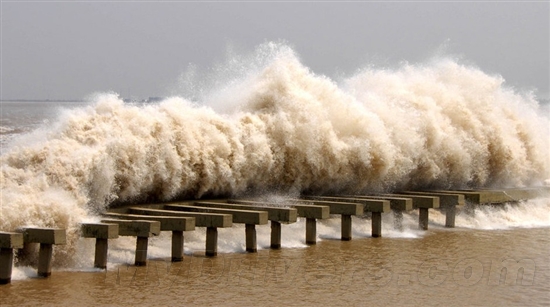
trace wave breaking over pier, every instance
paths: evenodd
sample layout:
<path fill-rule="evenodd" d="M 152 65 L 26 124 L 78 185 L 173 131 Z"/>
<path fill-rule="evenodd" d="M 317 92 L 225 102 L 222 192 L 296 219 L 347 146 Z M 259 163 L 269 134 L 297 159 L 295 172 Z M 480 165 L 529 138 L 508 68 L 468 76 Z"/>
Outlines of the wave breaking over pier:
<path fill-rule="evenodd" d="M 114 202 L 134 202 L 269 193 L 297 195 L 304 193 L 318 194 L 384 192 L 400 190 L 527 186 L 540 185 L 550 177 L 549 146 L 549 117 L 531 94 L 519 92 L 506 86 L 502 77 L 489 74 L 451 59 L 437 59 L 421 65 L 404 64 L 396 69 L 365 68 L 348 78 L 338 82 L 311 72 L 288 47 L 268 44 L 258 51 L 267 60 L 217 88 L 207 101 L 175 96 L 154 104 L 136 105 L 125 103 L 115 94 L 99 95 L 92 105 L 63 112 L 54 123 L 12 140 L 2 152 L 0 183 L 2 191 L 0 229 L 10 231 L 24 225 L 67 228 L 69 244 L 76 236 L 78 223 L 97 220 L 95 216 Z"/>

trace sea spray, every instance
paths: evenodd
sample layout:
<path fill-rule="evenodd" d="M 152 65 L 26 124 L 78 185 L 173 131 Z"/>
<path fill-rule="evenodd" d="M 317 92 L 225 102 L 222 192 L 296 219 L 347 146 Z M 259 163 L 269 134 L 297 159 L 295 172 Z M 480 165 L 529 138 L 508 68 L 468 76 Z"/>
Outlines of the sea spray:
<path fill-rule="evenodd" d="M 548 119 L 537 114 L 539 106 L 530 94 L 518 93 L 507 87 L 501 77 L 488 75 L 474 67 L 466 66 L 449 59 L 438 59 L 422 65 L 404 65 L 397 69 L 365 69 L 338 84 L 326 77 L 316 75 L 301 63 L 291 50 L 283 48 L 261 67 L 256 67 L 212 96 L 215 101 L 190 101 L 182 97 L 173 97 L 156 104 L 134 105 L 125 103 L 115 94 L 100 95 L 92 105 L 64 112 L 54 124 L 13 140 L 2 153 L 0 181 L 2 190 L 0 230 L 11 230 L 24 225 L 67 228 L 70 236 L 68 247 L 57 249 L 71 258 L 78 235 L 78 222 L 97 220 L 96 214 L 115 202 L 136 202 L 225 195 L 233 196 L 245 193 L 359 193 L 405 189 L 535 185 L 550 177 L 548 155 Z M 224 93 L 228 102 L 221 112 L 215 112 L 224 101 Z"/>

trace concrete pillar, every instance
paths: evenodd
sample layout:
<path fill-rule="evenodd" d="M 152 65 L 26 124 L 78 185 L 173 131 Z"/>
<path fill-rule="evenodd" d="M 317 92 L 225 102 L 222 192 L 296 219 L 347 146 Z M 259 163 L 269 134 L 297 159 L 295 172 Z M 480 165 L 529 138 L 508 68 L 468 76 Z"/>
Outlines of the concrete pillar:
<path fill-rule="evenodd" d="M 172 230 L 172 262 L 179 262 L 183 261 L 184 247 L 184 238 L 183 231 L 178 231 L 174 230 L 173 232 Z"/>
<path fill-rule="evenodd" d="M 429 213 L 429 209 L 427 208 L 419 208 L 419 228 L 423 230 L 428 230 Z"/>
<path fill-rule="evenodd" d="M 7 284 L 11 282 L 12 269 L 13 263 L 13 249 L 11 248 L 0 248 L 0 284 Z"/>
<path fill-rule="evenodd" d="M 257 245 L 256 232 L 255 225 L 253 224 L 245 224 L 246 245 L 246 251 L 249 252 L 257 252 Z"/>
<path fill-rule="evenodd" d="M 372 237 L 381 237 L 382 235 L 382 221 L 381 212 L 372 212 Z"/>
<path fill-rule="evenodd" d="M 24 246 L 23 239 L 23 235 L 20 233 L 0 232 L 0 284 L 7 284 L 11 282 L 11 278 L 13 263 L 13 250 L 22 248 Z"/>
<path fill-rule="evenodd" d="M 107 267 L 108 245 L 108 239 L 98 238 L 96 239 L 95 248 L 95 254 L 94 267 L 102 269 L 104 269 Z"/>
<path fill-rule="evenodd" d="M 316 219 L 312 218 L 306 218 L 306 244 L 307 244 L 311 245 L 316 244 Z"/>
<path fill-rule="evenodd" d="M 38 271 L 38 276 L 43 277 L 48 277 L 51 275 L 52 259 L 53 249 L 52 244 L 45 243 L 41 243 L 40 246 L 39 252 Z"/>
<path fill-rule="evenodd" d="M 217 227 L 207 227 L 206 240 L 206 256 L 216 256 L 217 254 L 217 250 L 218 232 Z"/>
<path fill-rule="evenodd" d="M 446 218 L 445 227 L 452 228 L 456 227 L 455 226 L 456 207 L 457 206 L 449 206 L 445 208 L 446 212 Z"/>
<path fill-rule="evenodd" d="M 281 223 L 276 221 L 271 221 L 271 246 L 269 246 L 273 249 L 279 249 L 281 246 Z"/>
<path fill-rule="evenodd" d="M 135 265 L 138 266 L 145 266 L 147 263 L 148 238 L 149 237 L 142 237 L 138 236 L 137 239 L 136 246 L 135 261 Z"/>
<path fill-rule="evenodd" d="M 341 240 L 346 241 L 348 241 L 352 239 L 352 220 L 351 215 L 342 215 L 341 218 Z"/>

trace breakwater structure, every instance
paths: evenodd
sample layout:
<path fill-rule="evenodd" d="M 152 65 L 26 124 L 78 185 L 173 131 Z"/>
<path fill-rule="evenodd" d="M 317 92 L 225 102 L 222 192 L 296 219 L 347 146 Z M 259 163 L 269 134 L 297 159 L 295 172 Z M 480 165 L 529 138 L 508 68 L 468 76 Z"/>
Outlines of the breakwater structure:
<path fill-rule="evenodd" d="M 475 214 L 474 208 L 481 206 L 493 206 L 541 197 L 550 197 L 550 187 L 533 188 L 486 189 L 468 190 L 404 191 L 387 194 L 357 195 L 304 195 L 298 198 L 280 197 L 275 201 L 262 199 L 214 199 L 194 200 L 155 204 L 142 204 L 110 209 L 102 213 L 101 221 L 97 223 L 81 223 L 80 237 L 96 239 L 94 267 L 103 269 L 107 268 L 108 244 L 109 240 L 115 240 L 120 236 L 136 237 L 135 266 L 147 265 L 148 240 L 162 231 L 172 231 L 171 261 L 176 262 L 183 260 L 184 242 L 184 232 L 193 231 L 198 227 L 206 227 L 205 256 L 213 257 L 217 255 L 218 228 L 231 227 L 235 224 L 245 224 L 244 238 L 247 252 L 257 252 L 256 233 L 256 226 L 267 225 L 269 220 L 271 230 L 271 248 L 276 249 L 280 248 L 282 239 L 281 230 L 284 224 L 297 223 L 298 217 L 305 218 L 305 243 L 311 245 L 317 242 L 317 221 L 340 215 L 341 223 L 341 240 L 352 240 L 352 216 L 371 218 L 371 237 L 382 237 L 382 214 L 392 214 L 396 217 L 394 227 L 401 228 L 400 221 L 404 212 L 418 209 L 418 228 L 424 230 L 428 230 L 429 210 L 436 209 L 445 212 L 445 227 L 455 227 L 455 217 L 459 210 L 464 210 L 469 214 Z M 66 243 L 66 231 L 62 229 L 26 227 L 10 231 L 0 231 L 0 284 L 10 284 L 15 253 L 22 260 L 32 252 L 32 245 L 40 244 L 38 259 L 38 276 L 48 278 L 51 274 L 52 252 L 55 245 Z"/>

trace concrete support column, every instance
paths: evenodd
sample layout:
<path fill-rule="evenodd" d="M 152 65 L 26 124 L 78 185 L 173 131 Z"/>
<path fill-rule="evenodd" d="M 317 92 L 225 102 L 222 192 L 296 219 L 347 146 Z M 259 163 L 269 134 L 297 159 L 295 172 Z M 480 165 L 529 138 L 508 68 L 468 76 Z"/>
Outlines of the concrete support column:
<path fill-rule="evenodd" d="M 352 219 L 351 215 L 342 215 L 341 218 L 341 240 L 346 241 L 348 241 L 352 239 Z"/>
<path fill-rule="evenodd" d="M 136 247 L 135 260 L 135 265 L 138 266 L 145 266 L 147 263 L 148 238 L 149 237 L 142 237 L 138 236 L 137 239 Z"/>
<path fill-rule="evenodd" d="M 218 232 L 217 227 L 207 227 L 206 240 L 206 253 L 205 251 L 206 256 L 216 256 L 217 254 L 217 250 Z"/>
<path fill-rule="evenodd" d="M 256 229 L 254 224 L 245 224 L 246 247 L 246 252 L 257 252 L 257 244 L 256 233 Z"/>
<path fill-rule="evenodd" d="M 428 230 L 429 213 L 429 209 L 427 208 L 419 208 L 419 228 L 423 230 Z"/>
<path fill-rule="evenodd" d="M 48 277 L 51 275 L 52 259 L 53 249 L 52 244 L 42 243 L 41 242 L 39 251 L 38 272 L 38 276 L 43 277 Z"/>
<path fill-rule="evenodd" d="M 95 254 L 94 267 L 102 269 L 104 269 L 107 267 L 108 245 L 108 239 L 98 238 L 96 239 L 95 248 Z"/>
<path fill-rule="evenodd" d="M 381 237 L 382 235 L 382 221 L 381 212 L 372 212 L 372 237 Z"/>
<path fill-rule="evenodd" d="M 446 216 L 445 227 L 452 228 L 456 227 L 455 226 L 456 207 L 457 206 L 449 206 L 445 208 L 446 212 L 445 211 Z"/>
<path fill-rule="evenodd" d="M 281 223 L 276 221 L 271 221 L 271 248 L 274 249 L 279 249 L 281 246 Z"/>
<path fill-rule="evenodd" d="M 172 262 L 180 262 L 183 260 L 184 248 L 184 238 L 183 231 L 178 231 L 174 230 L 173 232 L 172 230 Z"/>
<path fill-rule="evenodd" d="M 11 248 L 0 248 L 0 284 L 7 284 L 11 282 L 11 278 L 13 262 L 13 249 Z"/>
<path fill-rule="evenodd" d="M 316 219 L 314 218 L 306 218 L 306 244 L 312 245 L 316 244 Z"/>

